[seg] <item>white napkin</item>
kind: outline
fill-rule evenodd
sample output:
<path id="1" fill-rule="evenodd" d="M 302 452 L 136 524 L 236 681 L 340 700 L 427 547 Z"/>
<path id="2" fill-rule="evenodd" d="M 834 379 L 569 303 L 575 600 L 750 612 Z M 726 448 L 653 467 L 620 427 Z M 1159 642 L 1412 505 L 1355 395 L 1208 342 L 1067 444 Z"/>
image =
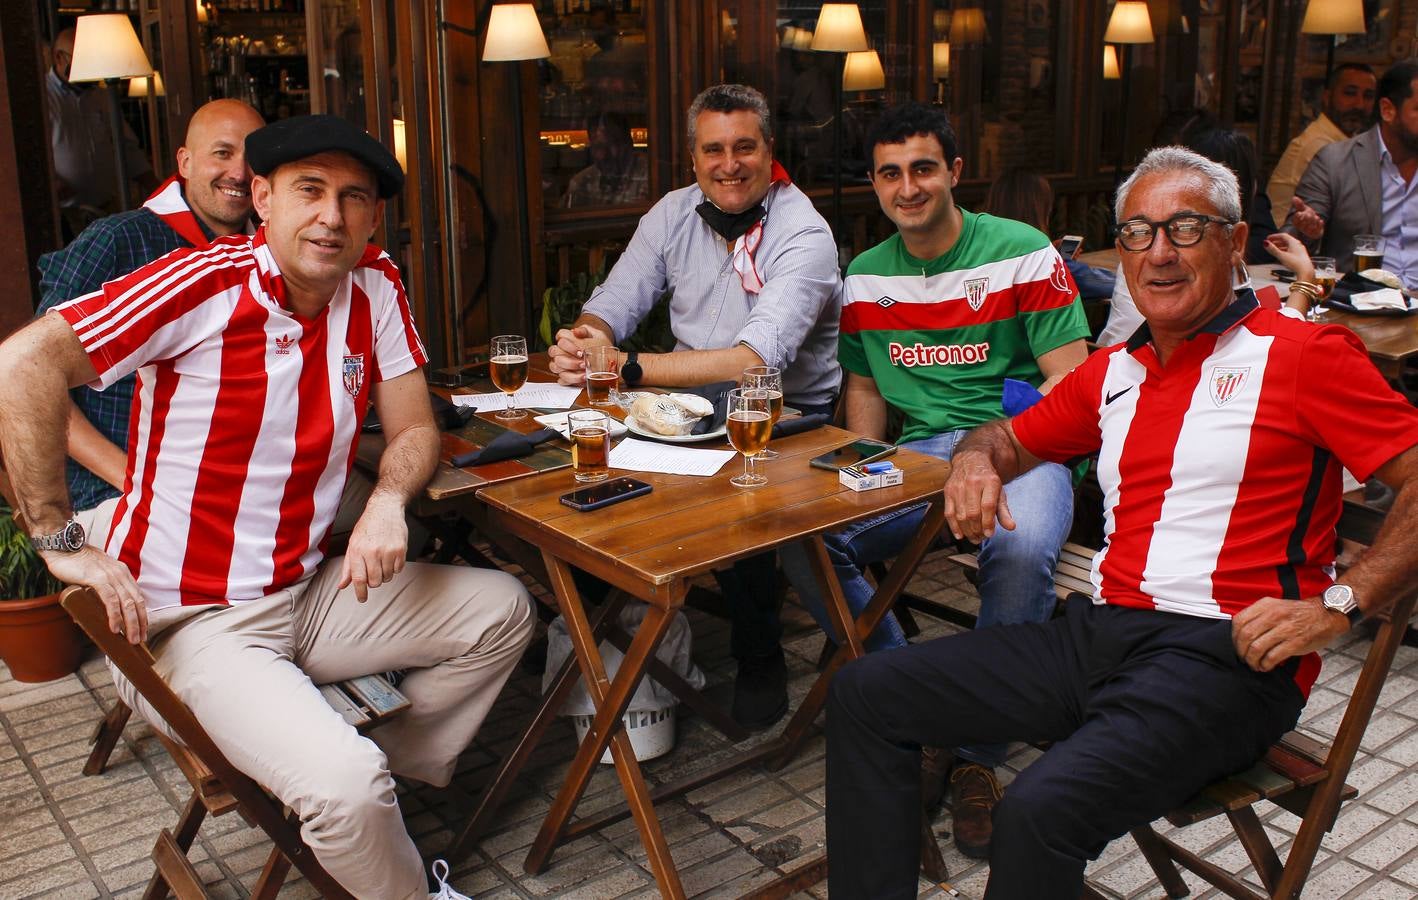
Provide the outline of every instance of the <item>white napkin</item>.
<path id="1" fill-rule="evenodd" d="M 1368 311 L 1387 309 L 1393 309 L 1407 311 L 1409 307 L 1402 293 L 1391 288 L 1385 288 L 1350 296 L 1350 304 L 1357 310 Z"/>

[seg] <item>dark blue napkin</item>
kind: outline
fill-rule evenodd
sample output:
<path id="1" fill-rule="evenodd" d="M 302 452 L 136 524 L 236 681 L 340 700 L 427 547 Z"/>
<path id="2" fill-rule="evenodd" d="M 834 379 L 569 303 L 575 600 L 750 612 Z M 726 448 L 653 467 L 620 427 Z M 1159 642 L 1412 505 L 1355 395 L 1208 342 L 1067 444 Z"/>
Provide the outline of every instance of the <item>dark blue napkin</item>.
<path id="1" fill-rule="evenodd" d="M 776 439 L 786 437 L 818 428 L 829 423 L 831 416 L 825 413 L 810 414 L 781 420 L 773 426 L 771 438 Z"/>
<path id="2" fill-rule="evenodd" d="M 527 455 L 533 451 L 537 445 L 553 438 L 560 436 L 560 432 L 551 428 L 545 428 L 526 434 L 510 431 L 500 435 L 483 448 L 454 456 L 451 461 L 453 466 L 459 468 L 470 466 L 488 464 Z"/>

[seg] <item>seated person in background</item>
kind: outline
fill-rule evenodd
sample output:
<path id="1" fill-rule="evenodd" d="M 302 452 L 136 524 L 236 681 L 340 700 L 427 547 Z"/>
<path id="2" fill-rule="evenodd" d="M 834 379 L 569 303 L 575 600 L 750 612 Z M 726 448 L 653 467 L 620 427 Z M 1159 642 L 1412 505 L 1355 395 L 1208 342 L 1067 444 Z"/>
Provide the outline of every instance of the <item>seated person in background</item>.
<path id="1" fill-rule="evenodd" d="M 1353 245 L 1355 234 L 1383 235 L 1385 243 L 1382 268 L 1396 275 L 1408 291 L 1418 290 L 1418 166 L 1418 58 L 1395 62 L 1378 82 L 1378 124 L 1350 139 L 1330 144 L 1317 152 L 1296 189 L 1296 197 L 1285 230 L 1301 238 L 1320 255 L 1335 258 L 1341 272 L 1355 271 Z"/>
<path id="2" fill-rule="evenodd" d="M 1050 234 L 1049 222 L 1054 204 L 1053 190 L 1047 179 L 1033 170 L 1013 166 L 993 182 L 986 199 L 983 212 L 1001 218 L 1013 219 L 1029 225 L 1046 234 Z M 1063 258 L 1083 299 L 1107 299 L 1113 294 L 1114 276 L 1112 272 L 1080 262 L 1075 258 L 1081 247 Z"/>
<path id="3" fill-rule="evenodd" d="M 1272 172 L 1266 192 L 1272 202 L 1272 220 L 1277 224 L 1284 223 L 1291 210 L 1296 187 L 1312 158 L 1324 146 L 1353 137 L 1370 125 L 1376 96 L 1377 79 L 1371 67 L 1361 63 L 1342 63 L 1330 72 L 1320 99 L 1321 113 L 1304 130 L 1289 143 Z"/>
<path id="4" fill-rule="evenodd" d="M 525 588 L 506 572 L 405 562 L 404 507 L 435 471 L 439 443 L 421 367 L 426 360 L 395 264 L 368 241 L 404 177 L 393 155 L 363 131 L 334 116 L 301 116 L 263 127 L 246 138 L 253 207 L 265 222 L 253 237 L 233 234 L 204 249 L 181 250 L 58 308 L 15 334 L 0 349 L 0 440 L 20 505 L 47 566 L 60 581 L 93 587 L 108 609 L 110 627 L 133 642 L 149 639 L 157 668 L 228 758 L 300 816 L 302 835 L 323 867 L 355 896 L 402 899 L 428 895 L 422 860 L 401 819 L 392 774 L 445 786 L 526 645 L 535 622 Z M 82 382 L 105 386 L 136 370 L 138 381 L 129 469 L 144 476 L 128 478 L 105 552 L 84 544 L 63 486 L 65 390 Z M 393 669 L 410 669 L 400 688 L 414 704 L 402 717 L 364 738 L 325 702 L 315 684 Z M 324 546 L 353 457 L 352 444 L 372 401 L 387 437 L 377 481 L 343 558 L 324 559 Z M 115 673 L 119 695 L 158 728 L 163 725 L 124 679 Z"/>
<path id="5" fill-rule="evenodd" d="M 245 162 L 245 136 L 265 124 L 257 111 L 240 100 L 215 100 L 199 108 L 189 121 L 183 145 L 176 151 L 177 173 L 139 208 L 94 221 L 66 248 L 40 257 L 41 316 L 55 306 L 96 291 L 104 284 L 180 248 L 207 249 L 213 240 L 230 234 L 255 232 L 251 222 L 250 171 Z M 128 374 L 101 392 L 82 385 L 72 390 L 66 469 L 69 492 L 77 520 L 82 524 L 90 542 L 102 548 L 125 478 L 130 413 L 136 377 Z"/>
<path id="6" fill-rule="evenodd" d="M 839 357 L 848 375 L 844 393 L 847 429 L 874 439 L 886 437 L 888 404 L 906 415 L 900 446 L 949 460 L 967 429 L 1001 416 L 1004 378 L 1025 380 L 1045 391 L 1085 359 L 1087 327 L 1080 301 L 1062 260 L 1043 233 L 1020 222 L 961 210 L 952 198 L 963 165 L 948 118 L 940 108 L 912 102 L 884 112 L 867 139 L 871 177 L 882 211 L 897 225 L 898 233 L 853 260 L 846 279 Z M 1009 486 L 1009 501 L 1019 513 L 1020 527 L 983 540 L 979 556 L 980 627 L 1048 620 L 1056 604 L 1052 574 L 1072 521 L 1073 499 L 1070 471 L 1050 462 Z M 826 537 L 827 548 L 851 612 L 862 612 L 874 591 L 860 567 L 895 555 L 922 526 L 923 505 L 861 521 Z M 1003 762 L 1005 747 L 987 739 L 956 750 L 960 760 L 951 774 L 955 843 L 967 855 L 983 858 L 989 851 L 991 809 L 1000 792 L 992 770 Z M 800 596 L 829 635 L 833 633 L 803 547 L 783 550 L 783 564 Z M 905 646 L 905 637 L 890 615 L 866 641 L 872 651 Z M 927 771 L 935 806 L 947 763 L 942 753 Z"/>
<path id="7" fill-rule="evenodd" d="M 629 127 L 624 117 L 617 113 L 607 111 L 588 122 L 588 145 L 591 165 L 572 176 L 562 205 L 569 208 L 602 207 L 620 206 L 639 202 L 648 198 L 648 167 L 645 155 L 635 152 Z"/>
<path id="8" fill-rule="evenodd" d="M 987 423 L 960 441 L 946 489 L 947 519 L 955 534 L 977 540 L 1026 525 L 1008 486 L 1043 463 L 1098 453 L 1106 542 L 1093 563 L 1093 597 L 1074 594 L 1064 616 L 1039 624 L 981 629 L 851 661 L 834 677 L 827 713 L 827 834 L 830 894 L 835 899 L 915 897 L 920 837 L 916 795 L 920 747 L 985 740 L 1053 743 L 1008 786 L 995 812 L 986 900 L 1077 900 L 1085 867 L 1110 841 L 1176 807 L 1217 778 L 1245 769 L 1295 724 L 1320 667 L 1318 652 L 1360 618 L 1380 615 L 1418 573 L 1418 411 L 1384 383 L 1358 339 L 1345 329 L 1294 322 L 1231 290 L 1232 263 L 1247 240 L 1240 191 L 1230 170 L 1179 147 L 1153 149 L 1117 191 L 1118 252 L 1147 324 L 1126 344 L 1096 352 L 1036 405 L 1014 418 Z M 1333 584 L 1334 530 L 1341 510 L 1340 465 L 1395 485 L 1399 496 L 1370 554 Z"/>
<path id="9" fill-rule="evenodd" d="M 807 414 L 832 410 L 840 379 L 836 351 L 841 286 L 835 241 L 826 222 L 773 158 L 773 133 L 767 103 L 757 89 L 726 83 L 705 89 L 690 105 L 688 134 L 696 184 L 668 193 L 648 211 L 604 283 L 595 289 L 572 328 L 561 330 L 549 352 L 551 369 L 563 384 L 582 384 L 585 376 L 584 349 L 596 344 L 612 345 L 626 338 L 668 289 L 674 291 L 668 313 L 677 348 L 671 353 L 622 354 L 621 375 L 627 385 L 692 386 L 740 378 L 745 368 L 764 364 L 781 368 L 785 403 Z M 733 652 L 739 667 L 735 684 L 734 717 L 747 727 L 766 727 L 787 711 L 786 670 L 782 649 L 773 553 L 741 561 L 718 577 L 733 614 Z"/>

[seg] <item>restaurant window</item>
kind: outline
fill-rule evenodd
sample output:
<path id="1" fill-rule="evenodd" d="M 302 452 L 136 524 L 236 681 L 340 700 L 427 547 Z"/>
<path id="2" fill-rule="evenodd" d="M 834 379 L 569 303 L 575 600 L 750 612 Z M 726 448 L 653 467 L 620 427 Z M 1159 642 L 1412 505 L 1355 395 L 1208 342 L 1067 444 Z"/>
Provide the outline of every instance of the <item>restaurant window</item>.
<path id="1" fill-rule="evenodd" d="M 648 78 L 650 71 L 644 0 L 540 0 L 537 8 L 552 56 L 540 64 L 540 145 L 543 197 L 547 208 L 594 209 L 642 205 L 650 202 Z"/>
<path id="2" fill-rule="evenodd" d="M 1056 61 L 1067 57 L 1065 42 L 1069 36 L 1060 0 L 1033 0 L 1011 4 L 983 3 L 978 0 L 935 0 L 932 10 L 929 52 L 934 97 L 946 106 L 956 132 L 966 178 L 992 179 L 1011 167 L 1026 167 L 1045 172 L 1065 171 L 1071 166 L 1061 138 L 1072 114 L 1060 101 L 1061 74 Z"/>

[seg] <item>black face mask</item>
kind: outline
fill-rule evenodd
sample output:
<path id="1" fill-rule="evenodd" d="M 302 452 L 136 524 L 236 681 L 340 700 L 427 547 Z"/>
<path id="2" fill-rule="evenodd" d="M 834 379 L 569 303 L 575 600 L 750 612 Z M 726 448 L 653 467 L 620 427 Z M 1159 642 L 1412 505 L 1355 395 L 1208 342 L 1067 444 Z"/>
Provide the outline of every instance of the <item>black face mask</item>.
<path id="1" fill-rule="evenodd" d="M 762 202 L 740 213 L 726 213 L 706 199 L 696 207 L 696 211 L 712 230 L 731 243 L 748 231 L 766 215 Z"/>

